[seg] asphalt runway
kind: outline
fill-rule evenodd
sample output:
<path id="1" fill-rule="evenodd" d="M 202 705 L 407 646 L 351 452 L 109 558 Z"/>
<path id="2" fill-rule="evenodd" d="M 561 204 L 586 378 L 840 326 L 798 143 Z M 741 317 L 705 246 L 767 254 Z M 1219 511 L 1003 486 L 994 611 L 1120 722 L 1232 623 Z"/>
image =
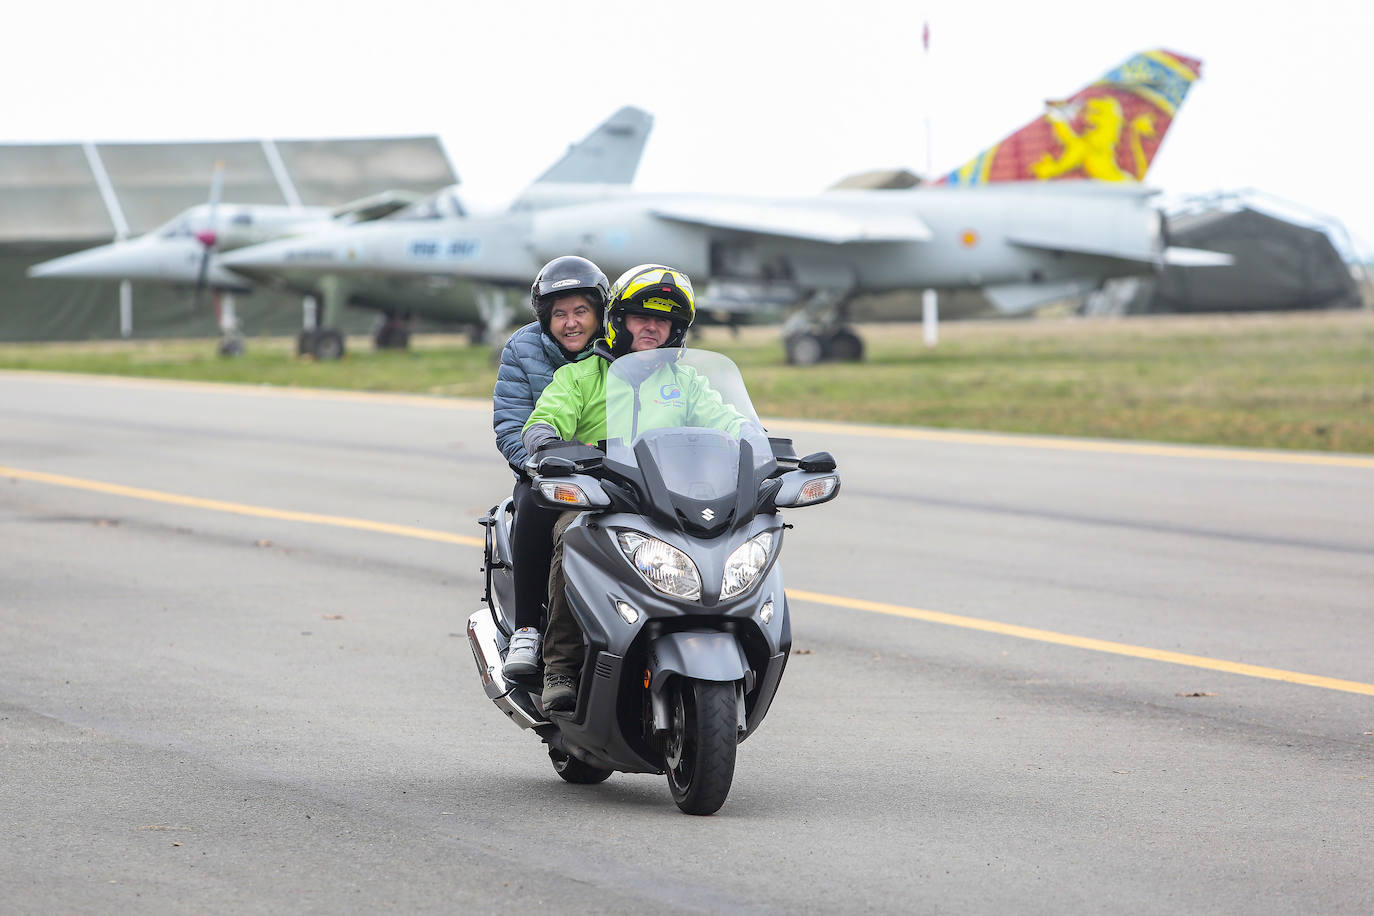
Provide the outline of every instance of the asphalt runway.
<path id="1" fill-rule="evenodd" d="M 1146 446 L 770 421 L 770 431 L 837 455 L 844 484 L 833 504 L 790 512 L 785 554 L 796 650 L 766 724 L 741 747 L 731 798 L 713 818 L 681 816 L 662 777 L 616 775 L 595 788 L 564 785 L 532 735 L 514 728 L 483 695 L 462 630 L 480 595 L 478 518 L 510 487 L 481 403 L 0 372 L 0 911 L 9 912 L 568 912 L 1374 913 L 1374 458 Z"/>

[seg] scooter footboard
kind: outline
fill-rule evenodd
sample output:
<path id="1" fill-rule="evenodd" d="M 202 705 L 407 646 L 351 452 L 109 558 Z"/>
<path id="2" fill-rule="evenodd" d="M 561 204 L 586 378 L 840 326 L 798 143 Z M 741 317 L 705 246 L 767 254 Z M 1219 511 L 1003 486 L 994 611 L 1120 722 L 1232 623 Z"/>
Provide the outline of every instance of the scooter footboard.
<path id="1" fill-rule="evenodd" d="M 648 648 L 648 664 L 651 692 L 660 695 L 672 674 L 699 680 L 731 683 L 744 679 L 749 667 L 744 651 L 732 633 L 702 630 L 666 633 L 653 639 Z"/>
<path id="2" fill-rule="evenodd" d="M 489 609 L 483 608 L 470 617 L 467 626 L 467 633 L 474 660 L 486 694 L 509 718 L 522 728 L 532 728 L 547 724 L 521 690 L 517 691 L 514 684 L 503 677 L 500 652 L 505 641 Z"/>

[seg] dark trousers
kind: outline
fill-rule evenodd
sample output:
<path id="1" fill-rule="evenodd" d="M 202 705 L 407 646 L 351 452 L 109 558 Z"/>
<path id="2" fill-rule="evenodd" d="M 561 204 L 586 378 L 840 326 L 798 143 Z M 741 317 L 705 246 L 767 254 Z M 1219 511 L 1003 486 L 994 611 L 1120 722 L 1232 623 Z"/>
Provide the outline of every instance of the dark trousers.
<path id="1" fill-rule="evenodd" d="M 511 536 L 512 559 L 514 564 L 515 628 L 541 628 L 553 546 L 553 528 L 560 515 L 560 511 L 539 506 L 534 503 L 530 480 L 522 476 L 516 483 L 513 490 L 513 500 L 515 511 L 514 527 Z"/>
<path id="2" fill-rule="evenodd" d="M 544 633 L 543 656 L 546 672 L 557 672 L 576 676 L 582 666 L 585 653 L 581 629 L 566 599 L 563 571 L 563 533 L 581 513 L 574 511 L 564 511 L 559 516 L 553 530 L 554 544 L 548 582 L 549 606 L 548 622 Z"/>

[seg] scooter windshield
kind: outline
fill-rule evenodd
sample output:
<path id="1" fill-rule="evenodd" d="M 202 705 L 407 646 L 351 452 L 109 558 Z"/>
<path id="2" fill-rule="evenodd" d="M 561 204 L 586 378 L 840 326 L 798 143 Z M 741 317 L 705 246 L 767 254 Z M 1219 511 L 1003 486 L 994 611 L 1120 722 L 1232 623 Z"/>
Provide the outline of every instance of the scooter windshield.
<path id="1" fill-rule="evenodd" d="M 642 439 L 670 492 L 694 500 L 714 500 L 735 493 L 740 484 L 740 440 L 749 441 L 755 471 L 773 461 L 770 444 L 754 410 L 738 368 L 729 358 L 711 351 L 687 349 L 660 349 L 621 356 L 610 365 L 606 382 L 607 457 L 629 465 L 639 465 L 634 448 Z"/>

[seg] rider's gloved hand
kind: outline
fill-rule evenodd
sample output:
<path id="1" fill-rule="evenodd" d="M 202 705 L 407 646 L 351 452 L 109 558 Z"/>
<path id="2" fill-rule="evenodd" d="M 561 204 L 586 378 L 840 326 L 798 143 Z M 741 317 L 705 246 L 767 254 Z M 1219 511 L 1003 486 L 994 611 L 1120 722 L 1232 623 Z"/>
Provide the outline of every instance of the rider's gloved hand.
<path id="1" fill-rule="evenodd" d="M 538 450 L 527 458 L 524 467 L 525 472 L 532 478 L 538 474 L 538 464 L 543 457 L 545 451 L 572 443 L 557 437 L 545 441 L 538 446 Z"/>
<path id="2" fill-rule="evenodd" d="M 550 444 L 562 441 L 557 430 L 550 423 L 538 422 L 522 431 L 522 442 L 527 456 L 531 457 L 526 461 L 527 466 L 539 450 L 546 447 Z"/>

